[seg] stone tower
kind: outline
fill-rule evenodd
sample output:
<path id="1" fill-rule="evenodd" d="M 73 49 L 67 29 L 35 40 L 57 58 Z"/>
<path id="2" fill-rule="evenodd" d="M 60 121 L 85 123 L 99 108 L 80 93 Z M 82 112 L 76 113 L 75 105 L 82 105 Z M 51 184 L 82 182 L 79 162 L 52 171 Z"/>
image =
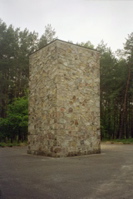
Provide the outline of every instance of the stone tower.
<path id="1" fill-rule="evenodd" d="M 82 155 L 94 153 L 100 153 L 100 81 L 100 77 L 99 54 L 96 50 L 90 49 L 66 42 L 59 40 L 55 40 L 43 48 L 37 51 L 30 56 L 30 81 L 29 88 L 30 92 L 29 97 L 29 133 L 28 140 L 29 144 L 28 149 L 28 153 L 37 154 L 56 157 Z"/>

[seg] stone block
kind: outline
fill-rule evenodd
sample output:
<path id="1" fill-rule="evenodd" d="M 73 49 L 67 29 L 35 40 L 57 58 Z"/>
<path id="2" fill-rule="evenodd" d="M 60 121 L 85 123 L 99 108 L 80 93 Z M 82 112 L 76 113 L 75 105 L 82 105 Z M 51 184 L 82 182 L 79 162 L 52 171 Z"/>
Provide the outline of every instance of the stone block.
<path id="1" fill-rule="evenodd" d="M 30 92 L 29 97 L 29 133 L 28 140 L 29 146 L 28 153 L 33 154 L 37 154 L 51 156 L 55 157 L 81 155 L 96 153 L 100 153 L 100 74 L 99 53 L 95 50 L 83 47 L 59 40 L 56 40 L 45 47 L 33 53 L 30 57 L 30 77 L 29 88 Z"/>

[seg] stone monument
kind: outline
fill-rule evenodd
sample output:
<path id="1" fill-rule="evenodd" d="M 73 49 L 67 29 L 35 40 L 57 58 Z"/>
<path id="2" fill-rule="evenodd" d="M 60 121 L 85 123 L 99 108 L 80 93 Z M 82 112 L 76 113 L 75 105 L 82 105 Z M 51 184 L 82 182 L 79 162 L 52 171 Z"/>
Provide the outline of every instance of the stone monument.
<path id="1" fill-rule="evenodd" d="M 100 73 L 99 54 L 96 50 L 90 49 L 70 43 L 63 41 L 57 39 L 46 46 L 30 55 L 30 76 L 29 91 L 30 89 L 29 98 L 29 133 L 28 140 L 29 144 L 28 149 L 28 153 L 33 154 L 43 155 L 56 157 L 67 156 L 86 155 L 84 154 L 100 153 Z"/>

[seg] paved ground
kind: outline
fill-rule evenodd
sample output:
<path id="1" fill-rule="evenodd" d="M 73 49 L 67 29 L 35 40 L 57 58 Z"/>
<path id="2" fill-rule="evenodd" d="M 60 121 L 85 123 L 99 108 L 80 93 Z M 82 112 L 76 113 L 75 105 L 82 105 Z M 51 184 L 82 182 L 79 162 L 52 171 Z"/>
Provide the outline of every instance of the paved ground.
<path id="1" fill-rule="evenodd" d="M 26 153 L 26 147 L 6 148 L 0 148 L 0 199 L 133 199 L 133 145 L 111 145 L 104 144 L 102 147 L 102 153 L 99 155 L 89 155 L 80 157 L 76 157 L 58 158 L 56 159 L 47 157 L 28 155 Z"/>

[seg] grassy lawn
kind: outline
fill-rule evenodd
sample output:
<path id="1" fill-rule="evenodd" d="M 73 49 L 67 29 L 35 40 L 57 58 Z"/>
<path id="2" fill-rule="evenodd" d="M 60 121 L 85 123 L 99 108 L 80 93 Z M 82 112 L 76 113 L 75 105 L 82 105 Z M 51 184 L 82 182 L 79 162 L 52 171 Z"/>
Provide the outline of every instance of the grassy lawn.
<path id="1" fill-rule="evenodd" d="M 103 139 L 101 142 L 103 143 L 114 144 L 133 144 L 133 138 L 128 138 L 130 139 L 109 139 L 111 140 L 107 139 Z M 26 146 L 27 144 L 27 142 L 22 142 L 20 143 L 16 142 L 10 143 L 12 142 L 3 143 L 5 142 L 0 142 L 0 147 L 6 147 L 21 146 Z"/>
<path id="2" fill-rule="evenodd" d="M 23 142 L 19 143 L 15 142 L 11 143 L 12 142 L 3 143 L 5 142 L 0 142 L 0 147 L 7 147 L 20 146 L 26 146 L 27 144 L 27 142 L 24 142 L 22 143 Z"/>
<path id="3" fill-rule="evenodd" d="M 133 138 L 128 138 L 130 139 L 113 139 L 109 140 L 105 139 L 105 141 L 103 138 L 102 142 L 104 143 L 117 144 L 133 144 Z"/>

